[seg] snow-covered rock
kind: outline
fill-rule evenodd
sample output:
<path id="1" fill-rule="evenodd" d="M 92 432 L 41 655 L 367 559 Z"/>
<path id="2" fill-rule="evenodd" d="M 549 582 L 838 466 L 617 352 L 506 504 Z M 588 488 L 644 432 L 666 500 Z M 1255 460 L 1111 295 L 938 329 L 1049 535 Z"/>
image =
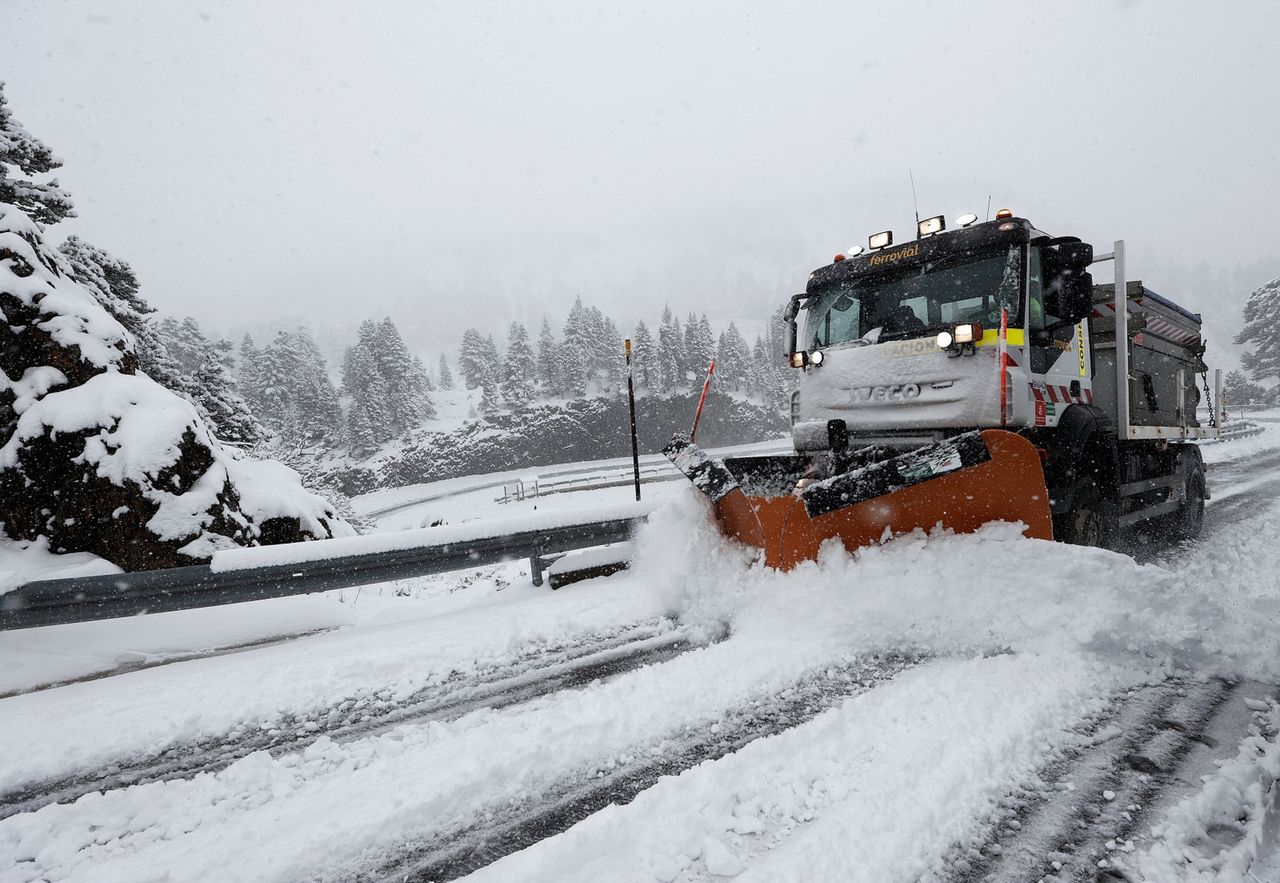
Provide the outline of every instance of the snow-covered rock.
<path id="1" fill-rule="evenodd" d="M 0 450 L 0 522 L 11 539 L 31 541 L 46 537 L 51 552 L 92 552 L 130 571 L 203 562 L 218 548 L 326 538 L 354 533 L 326 501 L 303 489 L 296 473 L 281 464 L 243 459 L 223 449 L 193 405 L 139 371 L 132 337 L 82 286 L 72 280 L 62 257 L 44 243 L 39 226 L 13 206 L 0 205 Z"/>

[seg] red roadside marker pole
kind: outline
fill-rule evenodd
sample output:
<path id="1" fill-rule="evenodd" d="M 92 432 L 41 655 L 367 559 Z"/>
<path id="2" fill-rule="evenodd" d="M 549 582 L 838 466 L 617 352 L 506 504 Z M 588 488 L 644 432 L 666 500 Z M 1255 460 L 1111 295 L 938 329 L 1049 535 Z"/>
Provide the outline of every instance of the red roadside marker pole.
<path id="1" fill-rule="evenodd" d="M 694 441 L 698 427 L 703 411 L 709 388 L 715 368 L 715 360 L 713 359 L 709 365 L 694 419 L 690 434 L 690 442 Z"/>

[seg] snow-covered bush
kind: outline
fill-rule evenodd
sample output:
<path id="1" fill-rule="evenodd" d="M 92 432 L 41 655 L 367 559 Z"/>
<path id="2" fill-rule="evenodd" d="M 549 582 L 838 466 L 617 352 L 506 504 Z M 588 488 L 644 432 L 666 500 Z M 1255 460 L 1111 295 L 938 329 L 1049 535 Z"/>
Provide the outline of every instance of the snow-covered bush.
<path id="1" fill-rule="evenodd" d="M 304 490 L 289 467 L 237 458 L 224 450 L 191 403 L 139 372 L 133 337 L 72 275 L 64 257 L 45 243 L 40 228 L 29 216 L 12 205 L 0 205 L 0 522 L 10 538 L 28 540 L 46 537 L 53 552 L 91 551 L 130 571 L 195 563 L 228 546 L 318 539 L 354 533 L 326 501 Z"/>

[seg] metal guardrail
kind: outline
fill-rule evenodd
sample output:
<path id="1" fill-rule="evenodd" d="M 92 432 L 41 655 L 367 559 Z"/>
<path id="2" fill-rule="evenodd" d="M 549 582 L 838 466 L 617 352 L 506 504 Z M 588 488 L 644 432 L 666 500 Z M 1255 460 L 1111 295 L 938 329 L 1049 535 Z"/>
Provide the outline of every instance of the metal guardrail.
<path id="1" fill-rule="evenodd" d="M 1201 440 L 1201 444 L 1206 444 L 1224 442 L 1249 437 L 1260 434 L 1266 430 L 1260 425 L 1250 420 L 1239 420 L 1222 424 L 1217 438 Z"/>
<path id="2" fill-rule="evenodd" d="M 252 568 L 215 571 L 204 565 L 120 574 L 28 582 L 0 596 L 0 630 L 26 628 L 198 608 L 318 592 L 445 572 L 527 558 L 539 577 L 547 555 L 629 540 L 644 518 L 631 516 L 517 532 L 491 537 Z"/>
<path id="3" fill-rule="evenodd" d="M 633 470 L 608 470 L 601 473 L 554 481 L 539 476 L 528 482 L 518 479 L 504 484 L 502 496 L 495 498 L 495 502 L 510 503 L 556 494 L 608 489 L 632 485 L 635 481 Z M 640 469 L 640 484 L 650 484 L 685 479 L 684 475 L 670 467 L 651 466 Z"/>

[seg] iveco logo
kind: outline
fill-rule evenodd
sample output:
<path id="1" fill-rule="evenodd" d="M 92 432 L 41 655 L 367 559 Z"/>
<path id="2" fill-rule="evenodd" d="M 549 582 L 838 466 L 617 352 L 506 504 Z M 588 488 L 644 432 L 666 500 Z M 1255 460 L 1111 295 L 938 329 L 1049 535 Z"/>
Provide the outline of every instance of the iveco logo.
<path id="1" fill-rule="evenodd" d="M 855 388 L 850 391 L 854 402 L 870 402 L 899 401 L 915 399 L 920 395 L 920 388 L 918 384 L 912 383 L 880 386 Z"/>

